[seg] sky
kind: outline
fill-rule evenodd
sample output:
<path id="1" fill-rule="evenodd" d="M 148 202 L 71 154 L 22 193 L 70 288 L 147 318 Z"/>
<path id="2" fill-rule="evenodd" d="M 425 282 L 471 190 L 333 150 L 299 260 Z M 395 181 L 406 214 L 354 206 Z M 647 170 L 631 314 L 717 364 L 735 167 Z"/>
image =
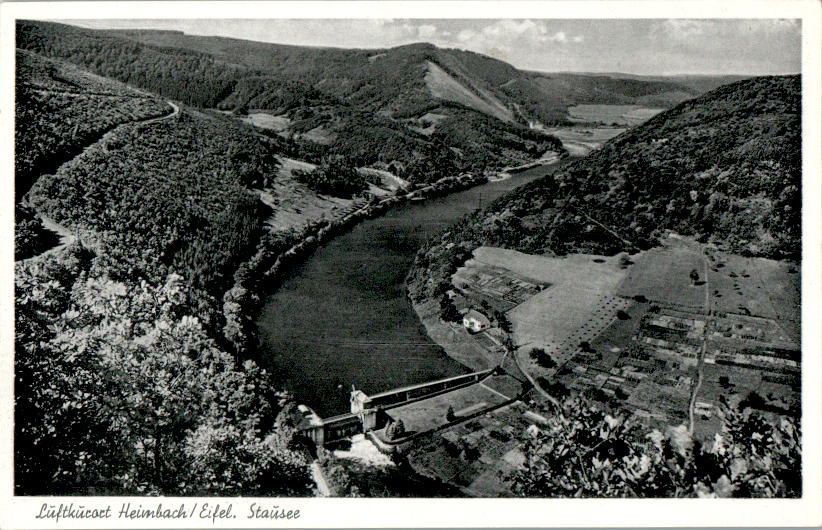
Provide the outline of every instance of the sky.
<path id="1" fill-rule="evenodd" d="M 801 71 L 801 21 L 785 19 L 413 19 L 220 19 L 108 20 L 73 20 L 65 22 L 86 27 L 101 28 L 147 28 L 172 29 L 198 35 L 214 35 L 275 43 L 352 48 L 386 48 L 416 42 L 429 42 L 441 47 L 465 49 L 501 59 L 519 68 L 539 71 L 616 72 L 651 75 L 696 74 L 738 74 L 757 75 L 797 73 Z"/>

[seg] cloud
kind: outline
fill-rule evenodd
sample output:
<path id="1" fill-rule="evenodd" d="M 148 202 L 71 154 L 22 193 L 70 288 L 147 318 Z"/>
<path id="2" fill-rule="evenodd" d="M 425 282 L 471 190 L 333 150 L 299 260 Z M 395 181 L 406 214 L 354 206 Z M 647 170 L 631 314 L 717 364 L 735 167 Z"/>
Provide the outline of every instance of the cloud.
<path id="1" fill-rule="evenodd" d="M 457 40 L 461 42 L 467 42 L 472 40 L 476 37 L 477 33 L 473 30 L 469 29 L 464 29 L 459 32 L 457 36 Z"/>
<path id="2" fill-rule="evenodd" d="M 700 19 L 669 19 L 661 22 L 652 29 L 652 34 L 658 37 L 680 40 L 687 40 L 701 37 L 705 38 L 713 36 L 734 36 L 738 38 L 748 35 L 773 34 L 785 34 L 798 33 L 800 29 L 800 21 L 795 19 L 714 19 L 710 20 Z"/>
<path id="3" fill-rule="evenodd" d="M 425 24 L 417 27 L 417 33 L 420 38 L 425 39 L 429 39 L 433 37 L 437 34 L 437 28 L 435 25 Z"/>
<path id="4" fill-rule="evenodd" d="M 545 21 L 525 19 L 526 20 L 502 19 L 480 27 L 461 29 L 453 41 L 455 45 L 482 53 L 503 52 L 515 50 L 539 52 L 544 49 L 546 45 L 580 43 L 585 39 L 580 35 L 573 36 L 563 29 L 550 27 Z"/>
<path id="5" fill-rule="evenodd" d="M 564 43 L 568 41 L 566 34 L 562 30 L 549 37 L 543 35 L 540 39 L 541 42 L 546 42 L 551 41 Z"/>

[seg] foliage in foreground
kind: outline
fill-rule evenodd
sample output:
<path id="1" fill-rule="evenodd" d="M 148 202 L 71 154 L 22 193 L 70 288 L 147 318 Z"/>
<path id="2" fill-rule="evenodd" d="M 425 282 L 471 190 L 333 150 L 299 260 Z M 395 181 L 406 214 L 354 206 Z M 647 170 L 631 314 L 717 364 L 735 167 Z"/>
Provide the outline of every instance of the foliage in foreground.
<path id="1" fill-rule="evenodd" d="M 711 443 L 701 443 L 690 436 L 685 426 L 671 427 L 665 432 L 648 430 L 623 416 L 612 416 L 576 397 L 565 401 L 559 414 L 551 418 L 543 428 L 525 433 L 522 448 L 527 464 L 511 477 L 514 491 L 521 496 L 542 497 L 801 497 L 801 431 L 795 421 L 784 416 L 773 422 L 747 409 L 743 411 L 725 406 L 721 430 Z"/>
<path id="2" fill-rule="evenodd" d="M 15 413 L 15 487 L 17 494 L 241 495 L 303 495 L 311 490 L 304 455 L 292 449 L 293 429 L 288 423 L 288 397 L 269 388 L 265 374 L 249 361 L 240 367 L 208 337 L 199 320 L 187 314 L 182 278 L 170 274 L 162 285 L 130 284 L 88 274 L 91 255 L 77 246 L 64 253 L 18 264 L 16 276 Z"/>

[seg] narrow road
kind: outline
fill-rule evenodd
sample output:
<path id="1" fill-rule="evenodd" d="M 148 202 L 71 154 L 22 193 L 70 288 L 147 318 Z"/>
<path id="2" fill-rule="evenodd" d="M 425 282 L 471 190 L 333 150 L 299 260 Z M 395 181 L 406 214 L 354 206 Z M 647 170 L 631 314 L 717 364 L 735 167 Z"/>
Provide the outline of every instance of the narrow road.
<path id="1" fill-rule="evenodd" d="M 124 98 L 147 99 L 145 95 L 137 94 L 122 94 L 102 92 L 94 92 L 62 90 L 57 90 L 44 88 L 28 87 L 28 90 L 43 95 L 48 95 L 52 94 L 57 95 L 78 96 L 81 97 L 92 96 L 101 97 Z"/>
<path id="2" fill-rule="evenodd" d="M 560 408 L 560 404 L 558 400 L 549 394 L 543 389 L 539 385 L 536 381 L 521 365 L 518 358 L 517 352 L 516 350 L 511 353 L 511 355 L 516 365 L 519 370 L 528 380 L 535 389 L 545 398 L 554 405 L 558 409 Z"/>
<path id="3" fill-rule="evenodd" d="M 59 252 L 63 249 L 77 240 L 77 234 L 50 218 L 38 213 L 38 215 L 44 227 L 49 230 L 58 234 L 60 240 L 59 244 L 37 255 L 30 257 L 20 262 L 29 262 L 36 259 Z M 116 129 L 122 125 L 149 124 L 157 123 L 171 119 L 177 116 L 180 112 L 179 106 L 172 102 L 167 100 L 166 103 L 173 109 L 170 113 L 162 116 L 127 122 L 116 125 L 110 130 L 105 133 L 97 140 L 83 148 L 83 149 L 78 155 L 59 167 L 54 173 L 64 166 L 70 163 L 78 157 L 83 155 L 89 149 L 97 144 L 110 138 Z M 21 203 L 26 204 L 27 200 L 26 195 L 21 199 Z"/>

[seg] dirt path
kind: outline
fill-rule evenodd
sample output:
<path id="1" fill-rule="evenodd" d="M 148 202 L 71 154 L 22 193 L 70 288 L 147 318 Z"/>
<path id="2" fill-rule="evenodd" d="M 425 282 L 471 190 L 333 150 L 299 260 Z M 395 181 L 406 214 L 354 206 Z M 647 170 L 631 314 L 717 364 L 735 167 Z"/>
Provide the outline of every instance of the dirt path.
<path id="1" fill-rule="evenodd" d="M 702 345 L 699 355 L 697 365 L 697 380 L 693 388 L 689 405 L 689 434 L 693 436 L 695 423 L 695 410 L 698 394 L 703 382 L 704 376 L 704 361 L 707 348 L 708 336 L 708 332 L 711 312 L 710 303 L 709 266 L 707 257 L 703 256 L 704 262 L 704 269 L 705 293 L 704 308 L 706 312 L 706 323 L 703 329 Z"/>
<path id="2" fill-rule="evenodd" d="M 528 380 L 531 384 L 541 395 L 555 406 L 558 410 L 561 408 L 558 400 L 546 392 L 526 370 L 521 366 L 518 356 L 518 351 L 514 350 L 511 355 L 518 369 Z"/>
<path id="3" fill-rule="evenodd" d="M 35 88 L 29 87 L 30 91 L 44 95 L 48 95 L 52 94 L 57 95 L 75 96 L 82 97 L 93 96 L 100 97 L 123 98 L 148 99 L 145 95 L 137 94 L 121 94 L 101 92 L 70 91 L 68 90 L 59 90 L 40 88 Z"/>
<path id="4" fill-rule="evenodd" d="M 46 229 L 56 233 L 59 237 L 59 243 L 55 246 L 41 253 L 21 261 L 22 262 L 27 262 L 60 252 L 65 248 L 75 242 L 78 238 L 77 234 L 67 227 L 61 225 L 52 219 L 39 213 L 37 215 Z M 172 107 L 172 111 L 168 114 L 162 116 L 118 124 L 102 135 L 99 139 L 88 145 L 76 156 L 62 165 L 55 172 L 59 171 L 60 168 L 86 153 L 87 150 L 101 142 L 107 140 L 120 125 L 152 124 L 157 123 L 171 119 L 177 116 L 180 112 L 179 106 L 169 100 L 165 102 Z M 26 197 L 24 196 L 21 202 L 26 205 Z"/>
<path id="5" fill-rule="evenodd" d="M 331 497 L 331 491 L 318 461 L 314 460 L 311 465 L 311 470 L 312 478 L 316 485 L 320 497 Z"/>

